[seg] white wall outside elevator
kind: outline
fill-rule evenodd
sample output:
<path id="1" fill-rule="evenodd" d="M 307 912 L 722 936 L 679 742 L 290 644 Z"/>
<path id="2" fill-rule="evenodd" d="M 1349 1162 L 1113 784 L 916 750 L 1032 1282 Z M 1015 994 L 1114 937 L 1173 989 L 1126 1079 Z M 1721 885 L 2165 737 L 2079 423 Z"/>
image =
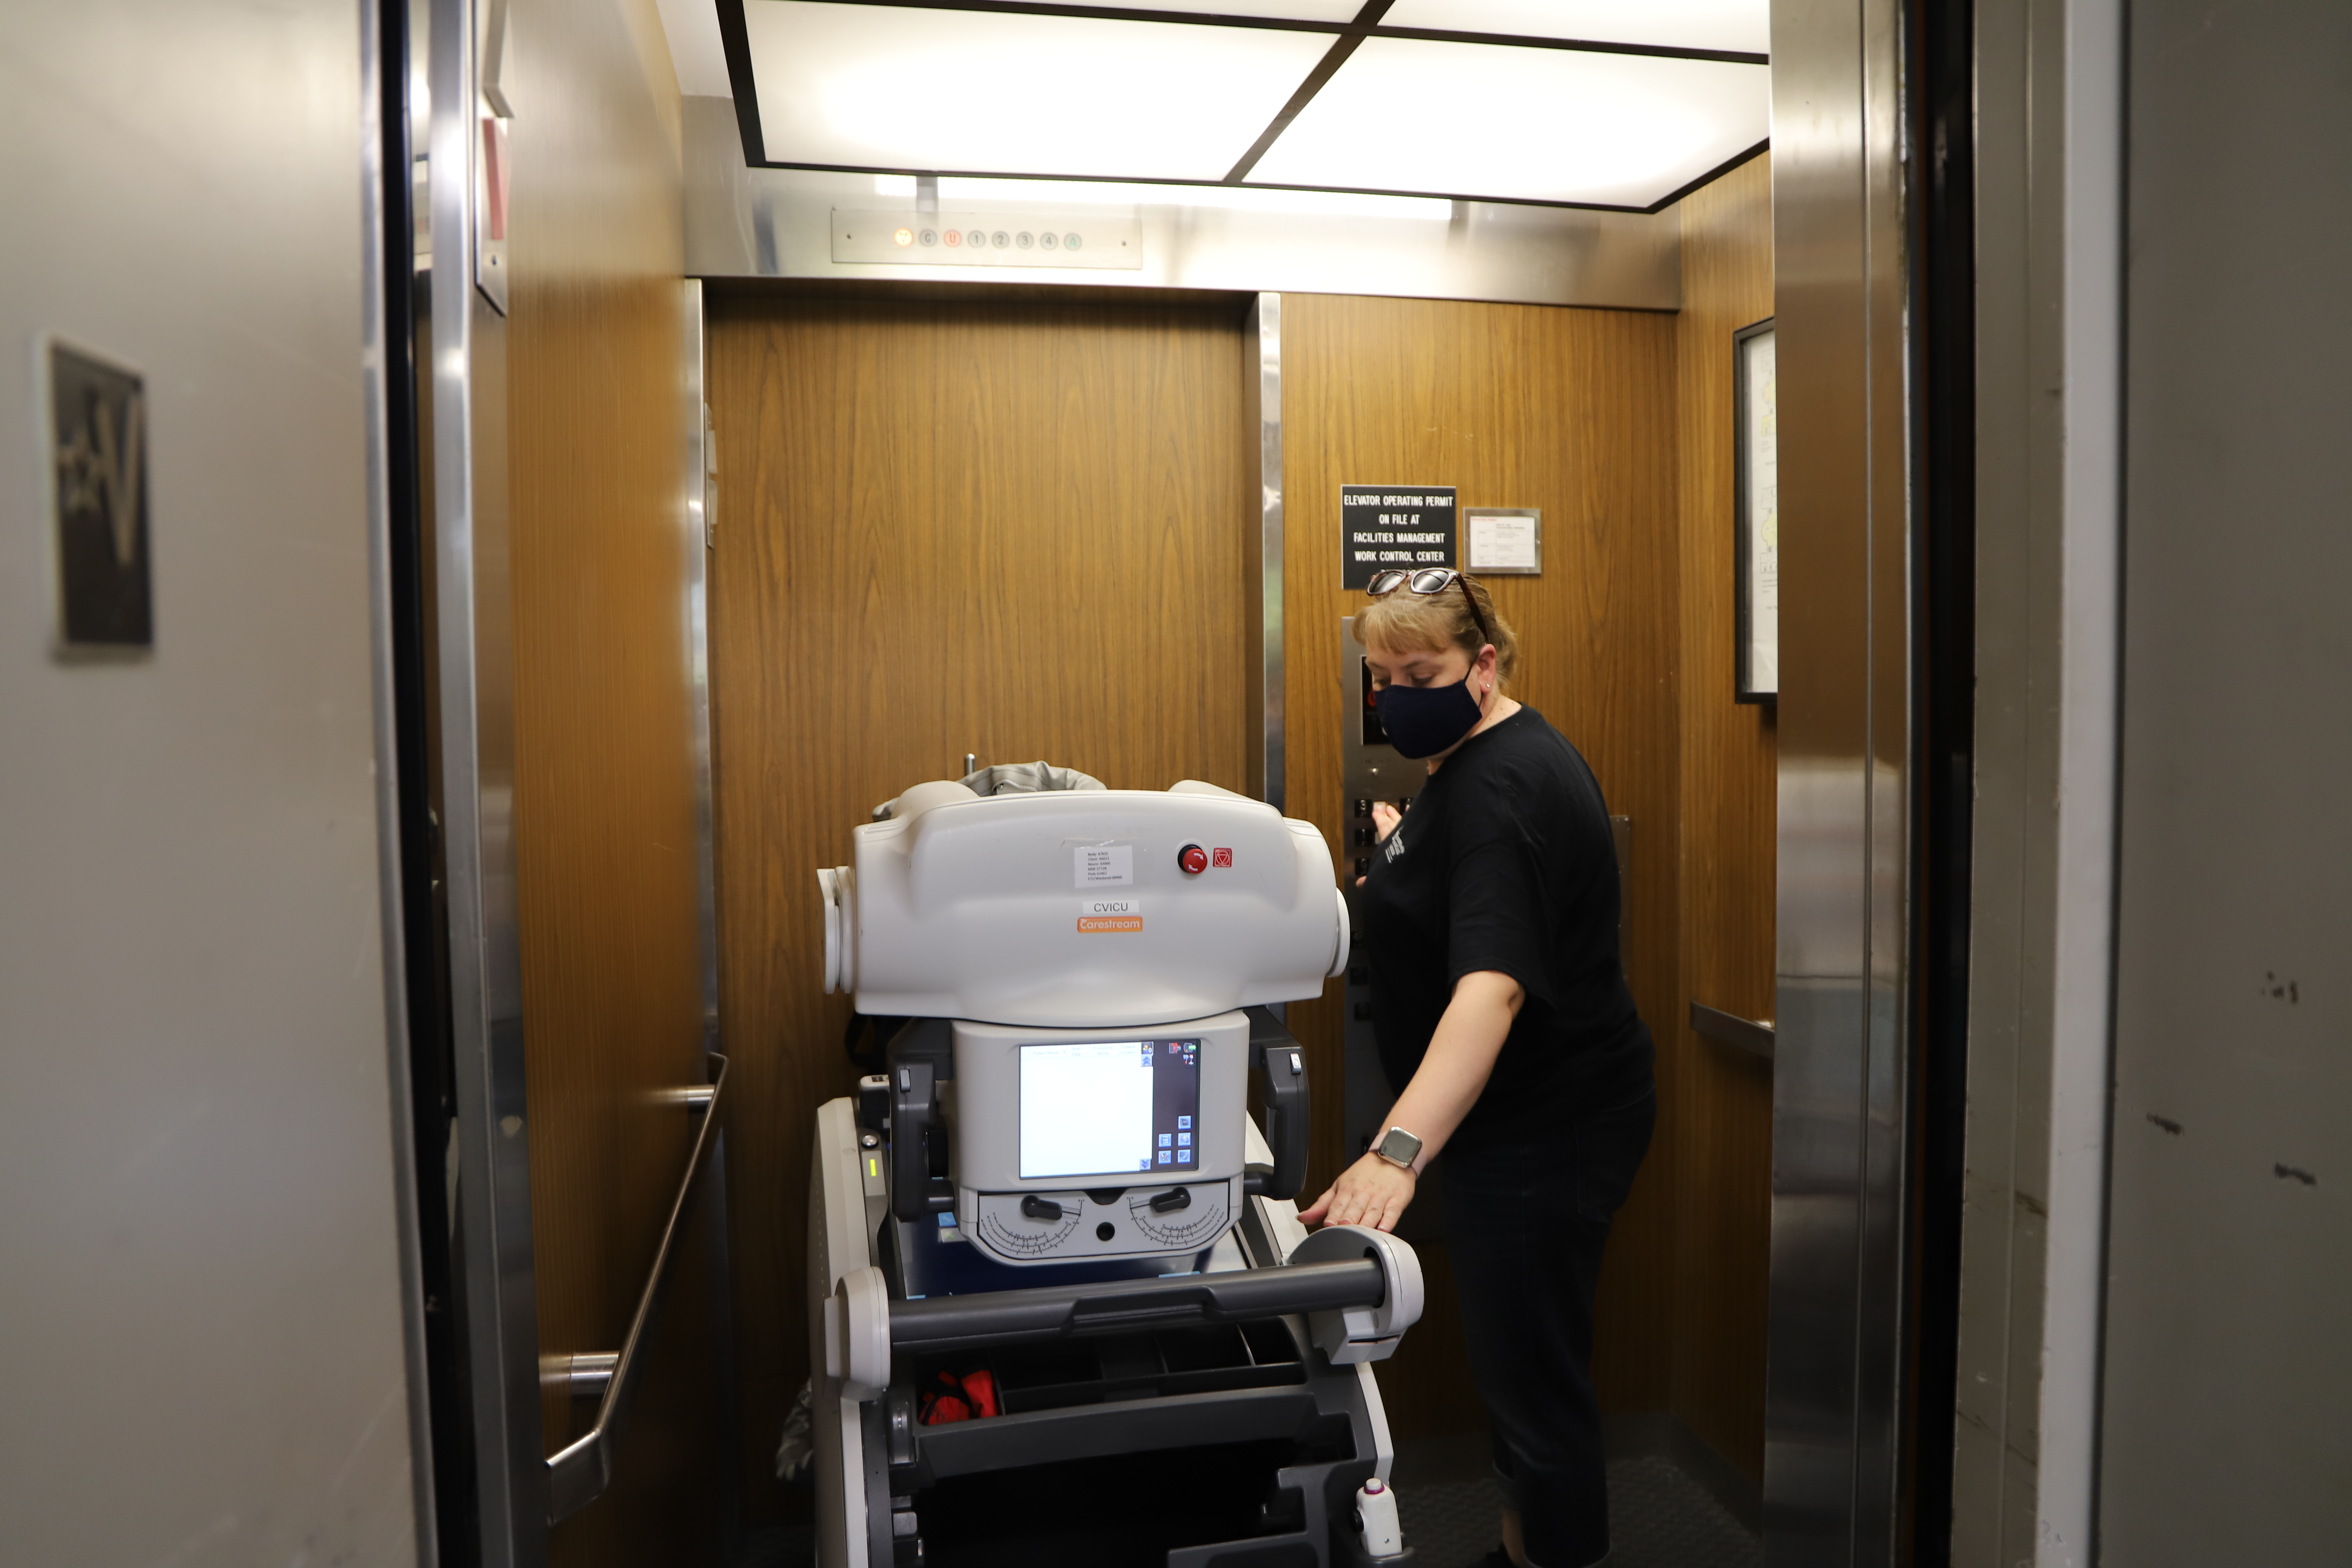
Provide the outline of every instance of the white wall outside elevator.
<path id="1" fill-rule="evenodd" d="M 417 1562 L 394 1128 L 382 913 L 369 475 L 363 7 L 351 0 L 257 7 L 200 0 L 115 0 L 0 9 L 0 1559 L 21 1564 Z M 47 443 L 37 429 L 36 338 L 51 331 L 90 343 L 145 374 L 157 643 L 151 657 L 98 663 L 53 659 Z"/>

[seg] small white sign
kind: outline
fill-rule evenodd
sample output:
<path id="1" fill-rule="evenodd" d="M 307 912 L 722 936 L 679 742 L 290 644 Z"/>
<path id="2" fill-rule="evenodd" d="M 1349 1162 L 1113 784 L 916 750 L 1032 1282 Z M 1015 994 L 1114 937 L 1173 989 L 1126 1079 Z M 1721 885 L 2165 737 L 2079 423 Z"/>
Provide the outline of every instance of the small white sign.
<path id="1" fill-rule="evenodd" d="M 1080 846 L 1074 850 L 1075 886 L 1081 889 L 1115 885 L 1133 884 L 1132 845 Z"/>
<path id="2" fill-rule="evenodd" d="M 1081 899 L 1079 912 L 1081 917 L 1141 916 L 1140 897 L 1130 895 L 1122 897 L 1107 897 Z"/>
<path id="3" fill-rule="evenodd" d="M 1465 509 L 1464 522 L 1467 545 L 1465 565 L 1473 573 L 1536 574 L 1541 572 L 1541 542 L 1540 511 L 1537 509 Z"/>

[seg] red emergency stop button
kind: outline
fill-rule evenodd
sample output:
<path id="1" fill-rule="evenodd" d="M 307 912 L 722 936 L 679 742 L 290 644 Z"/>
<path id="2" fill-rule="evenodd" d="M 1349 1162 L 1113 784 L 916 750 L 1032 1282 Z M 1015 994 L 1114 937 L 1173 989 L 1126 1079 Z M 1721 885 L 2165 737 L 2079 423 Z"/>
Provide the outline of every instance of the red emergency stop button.
<path id="1" fill-rule="evenodd" d="M 1187 875 L 1197 875 L 1208 868 L 1210 861 L 1207 852 L 1198 844 L 1188 844 L 1180 850 L 1178 858 L 1180 867 Z"/>

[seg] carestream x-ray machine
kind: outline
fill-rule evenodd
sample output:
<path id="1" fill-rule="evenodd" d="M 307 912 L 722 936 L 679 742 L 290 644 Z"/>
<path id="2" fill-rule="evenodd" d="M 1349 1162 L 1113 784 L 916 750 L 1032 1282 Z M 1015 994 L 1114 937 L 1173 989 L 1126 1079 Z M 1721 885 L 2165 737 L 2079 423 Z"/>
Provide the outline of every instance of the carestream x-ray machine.
<path id="1" fill-rule="evenodd" d="M 1391 1447 L 1373 1371 L 1421 1312 L 1422 1276 L 1410 1246 L 1367 1227 L 1303 1229 L 1294 1204 L 1307 1164 L 1307 1095 L 1302 1052 L 1266 1005 L 1313 996 L 1344 966 L 1349 934 L 1328 847 L 1317 828 L 1216 786 L 1183 782 L 1164 794 L 1097 789 L 982 798 L 955 782 L 918 785 L 855 835 L 855 865 L 822 872 L 827 990 L 854 991 L 861 1014 L 909 1020 L 889 1040 L 887 1073 L 819 1110 L 809 1232 L 819 1558 L 827 1568 L 1059 1561 L 1194 1568 L 1300 1568 L 1408 1562 L 1387 1484 Z M 1253 1069 L 1263 1075 L 1263 1134 L 1245 1105 Z"/>

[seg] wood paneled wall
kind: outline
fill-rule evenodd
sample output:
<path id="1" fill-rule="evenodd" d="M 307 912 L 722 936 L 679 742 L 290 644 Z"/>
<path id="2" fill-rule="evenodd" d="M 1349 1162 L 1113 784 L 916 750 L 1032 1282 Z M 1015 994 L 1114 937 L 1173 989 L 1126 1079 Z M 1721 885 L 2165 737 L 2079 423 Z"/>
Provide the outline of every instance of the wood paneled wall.
<path id="1" fill-rule="evenodd" d="M 814 1107 L 855 1081 L 841 1044 L 848 1004 L 817 994 L 814 870 L 846 859 L 849 830 L 878 801 L 961 763 L 1048 758 L 1127 786 L 1157 787 L 1188 775 L 1242 788 L 1255 724 L 1239 584 L 1255 513 L 1244 486 L 1238 313 L 1185 306 L 796 297 L 748 289 L 712 296 L 709 341 L 720 472 L 712 610 L 724 1030 L 741 1078 L 730 1176 L 745 1478 L 754 1519 L 793 1507 L 768 1468 L 777 1429 L 806 1372 L 803 1268 L 809 1130 Z M 1597 1328 L 1596 1375 L 1610 1412 L 1671 1411 L 1750 1476 L 1760 1474 L 1769 1071 L 1689 1033 L 1689 998 L 1761 1017 L 1771 1012 L 1773 777 L 1770 711 L 1730 701 L 1730 331 L 1770 311 L 1769 164 L 1759 159 L 1685 201 L 1685 310 L 1668 314 L 1301 295 L 1285 299 L 1286 809 L 1321 826 L 1339 858 L 1338 619 L 1361 603 L 1338 587 L 1341 483 L 1454 484 L 1462 503 L 1543 509 L 1546 573 L 1489 583 L 1525 643 L 1516 691 L 1577 742 L 1634 833 L 1628 967 L 1659 1047 L 1660 1133 L 1611 1243 Z M 1401 1438 L 1477 1429 L 1484 1418 L 1465 1363 L 1443 1242 L 1427 1246 L 1428 1316 L 1380 1375 Z M 1342 1160 L 1338 987 L 1290 1015 L 1314 1064 L 1317 1191 Z"/>
<path id="2" fill-rule="evenodd" d="M 1675 317 L 1654 313 L 1292 294 L 1285 298 L 1286 650 L 1289 815 L 1317 823 L 1339 854 L 1339 734 L 1344 700 L 1337 622 L 1366 601 L 1340 588 L 1339 493 L 1342 483 L 1454 484 L 1461 506 L 1533 506 L 1543 510 L 1545 572 L 1538 577 L 1488 579 L 1497 605 L 1523 638 L 1514 691 L 1568 735 L 1591 762 L 1612 811 L 1633 818 L 1629 973 L 1638 1005 L 1664 1044 L 1679 1006 L 1676 690 L 1679 540 L 1675 463 Z M 1612 1236 L 1596 1331 L 1596 1376 L 1608 1409 L 1664 1408 L 1671 1384 L 1672 1132 L 1663 1131 Z M 1475 1429 L 1483 1415 L 1469 1384 L 1444 1245 L 1424 1246 L 1432 1310 L 1380 1375 L 1399 1437 Z M 1293 1005 L 1290 1018 L 1310 1054 L 1318 1146 L 1308 1191 L 1319 1191 L 1341 1162 L 1340 1005 L 1337 982 L 1318 1002 Z"/>
<path id="3" fill-rule="evenodd" d="M 794 1508 L 771 1469 L 780 1424 L 806 1375 L 805 1210 L 814 1109 L 855 1086 L 843 1043 L 849 1001 L 820 994 L 821 922 L 814 872 L 850 858 L 850 829 L 912 783 L 959 774 L 967 751 L 987 763 L 1045 760 L 1090 773 L 1115 787 L 1161 788 L 1187 776 L 1240 789 L 1257 715 L 1249 702 L 1240 578 L 1250 510 L 1243 466 L 1240 310 L 793 298 L 746 291 L 712 297 L 709 339 L 719 470 L 712 616 L 723 1028 L 740 1083 L 730 1173 L 747 1496 L 755 1519 Z"/>
<path id="4" fill-rule="evenodd" d="M 1687 1027 L 1687 998 L 1754 1019 L 1773 1016 L 1776 770 L 1773 708 L 1735 703 L 1733 331 L 1773 313 L 1770 160 L 1759 157 L 1681 202 L 1683 305 L 1676 325 L 1681 552 L 1679 714 L 1684 814 L 1680 827 L 1683 975 L 1672 1014 L 1652 1019 L 1668 1070 L 1663 1111 L 1675 1127 L 1675 1268 L 1673 1410 L 1700 1436 L 1760 1484 L 1762 1468 L 1771 1118 L 1771 1068 L 1759 1058 L 1696 1036 Z"/>
<path id="5" fill-rule="evenodd" d="M 677 91 L 652 0 L 516 0 L 509 81 L 521 112 L 513 123 L 508 414 L 512 540 L 517 841 L 537 1300 L 543 1353 L 618 1350 L 631 1318 L 690 1145 L 689 1116 L 659 1092 L 705 1081 L 696 848 L 697 806 L 685 616 L 688 562 L 681 359 L 687 330 Z M 709 1484 L 718 1453 L 709 1301 L 699 1258 L 682 1258 L 610 1492 L 552 1532 L 551 1560 L 562 1564 L 692 1561 L 714 1520 Z M 543 1403 L 546 1447 L 560 1448 L 587 1419 L 559 1394 Z"/>

